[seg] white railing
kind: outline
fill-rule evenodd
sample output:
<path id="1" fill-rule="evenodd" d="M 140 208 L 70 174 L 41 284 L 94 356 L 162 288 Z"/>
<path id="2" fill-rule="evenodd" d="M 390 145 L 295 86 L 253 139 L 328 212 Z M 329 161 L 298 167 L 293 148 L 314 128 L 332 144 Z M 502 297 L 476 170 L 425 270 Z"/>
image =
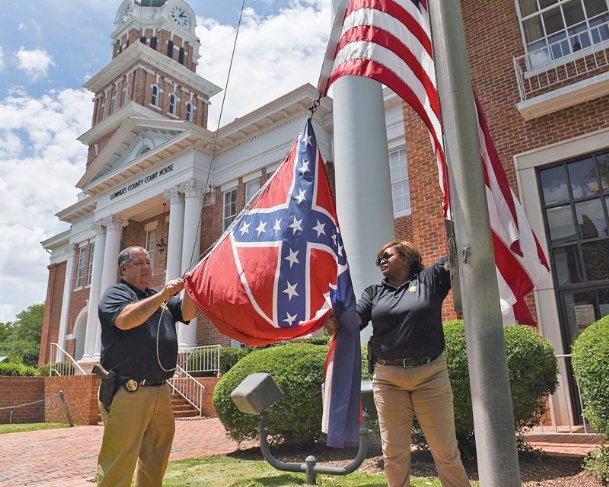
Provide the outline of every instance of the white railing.
<path id="1" fill-rule="evenodd" d="M 203 398 L 205 387 L 200 383 L 183 368 L 179 365 L 177 365 L 174 377 L 168 380 L 169 385 L 172 387 L 173 391 L 181 396 L 197 410 L 201 417 L 203 413 Z"/>
<path id="2" fill-rule="evenodd" d="M 86 373 L 73 357 L 59 345 L 56 343 L 50 343 L 49 356 L 50 357 L 49 366 L 49 375 L 53 375 L 53 373 L 60 376 L 73 375 L 86 375 Z"/>
<path id="3" fill-rule="evenodd" d="M 539 423 L 539 430 L 543 433 L 559 433 L 582 434 L 591 434 L 595 433 L 589 427 L 585 419 L 582 414 L 583 428 L 578 426 L 572 426 L 570 419 L 567 426 L 558 426 L 555 419 L 556 417 L 553 398 L 554 400 L 558 392 L 549 397 L 549 406 L 553 424 L 552 426 L 544 426 L 543 421 Z M 566 379 L 568 375 L 567 359 L 571 358 L 572 354 L 557 354 L 556 357 L 559 361 L 559 377 Z M 567 406 L 568 411 L 571 415 L 572 406 L 567 387 L 563 386 L 559 388 L 562 390 L 562 399 Z M 584 407 L 579 385 L 576 383 L 578 401 L 579 401 L 580 410 L 583 411 Z"/>
<path id="4" fill-rule="evenodd" d="M 609 40 L 606 35 L 609 30 L 609 21 L 601 24 L 525 54 L 514 58 L 514 65 L 521 102 L 548 91 L 552 86 L 586 74 L 591 74 L 609 65 Z"/>
<path id="5" fill-rule="evenodd" d="M 178 359 L 178 364 L 190 374 L 200 376 L 204 374 L 208 375 L 213 374 L 219 377 L 220 373 L 220 355 L 221 345 L 211 345 L 207 346 L 202 346 L 191 349 L 187 351 L 180 352 Z"/>

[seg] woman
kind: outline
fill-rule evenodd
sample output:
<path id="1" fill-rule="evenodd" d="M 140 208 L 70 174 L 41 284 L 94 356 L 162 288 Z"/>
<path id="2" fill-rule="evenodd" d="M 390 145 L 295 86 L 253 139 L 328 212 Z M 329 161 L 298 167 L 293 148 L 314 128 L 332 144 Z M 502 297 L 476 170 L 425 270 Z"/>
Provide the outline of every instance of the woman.
<path id="1" fill-rule="evenodd" d="M 442 303 L 451 286 L 449 273 L 442 262 L 424 269 L 419 251 L 409 242 L 392 241 L 383 246 L 378 252 L 376 261 L 384 277 L 381 283 L 367 287 L 356 304 L 361 329 L 372 319 L 373 333 L 368 346 L 374 366 L 373 385 L 374 397 L 378 414 L 386 476 L 389 487 L 409 486 L 410 469 L 411 432 L 414 415 L 418 419 L 432 454 L 443 486 L 470 486 L 460 458 L 455 431 L 452 393 L 445 359 L 442 353 L 445 346 L 442 324 Z"/>

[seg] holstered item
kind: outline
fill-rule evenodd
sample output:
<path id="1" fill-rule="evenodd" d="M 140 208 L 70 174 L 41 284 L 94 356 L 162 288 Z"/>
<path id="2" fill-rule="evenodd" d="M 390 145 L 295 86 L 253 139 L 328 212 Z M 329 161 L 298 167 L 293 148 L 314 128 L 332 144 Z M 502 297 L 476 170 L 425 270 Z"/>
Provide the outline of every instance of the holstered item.
<path id="1" fill-rule="evenodd" d="M 106 371 L 101 365 L 97 364 L 93 367 L 93 373 L 102 379 L 99 391 L 99 400 L 103 405 L 108 413 L 109 413 L 113 398 L 117 391 L 119 386 L 118 378 L 115 371 Z"/>
<path id="2" fill-rule="evenodd" d="M 369 375 L 374 373 L 374 368 L 376 360 L 372 351 L 371 343 L 370 339 L 367 344 L 367 367 Z"/>

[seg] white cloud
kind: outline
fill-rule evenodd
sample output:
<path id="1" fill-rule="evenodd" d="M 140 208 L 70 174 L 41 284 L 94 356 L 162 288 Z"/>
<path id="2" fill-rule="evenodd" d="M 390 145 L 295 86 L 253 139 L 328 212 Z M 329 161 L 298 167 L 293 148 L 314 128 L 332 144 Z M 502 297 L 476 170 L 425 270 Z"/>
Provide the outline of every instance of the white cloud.
<path id="1" fill-rule="evenodd" d="M 33 81 L 35 81 L 40 78 L 47 76 L 49 68 L 54 65 L 52 57 L 45 51 L 37 49 L 32 50 L 28 50 L 21 48 L 16 54 L 18 61 L 18 68 L 24 71 L 29 78 Z"/>
<path id="2" fill-rule="evenodd" d="M 76 201 L 76 190 L 74 186 L 84 171 L 86 160 L 86 147 L 75 139 L 90 127 L 92 109 L 91 94 L 84 90 L 69 90 L 51 92 L 40 98 L 31 98 L 21 91 L 16 90 L 0 102 L 0 198 L 2 205 L 0 217 L 0 322 L 13 321 L 16 314 L 32 304 L 44 302 L 48 276 L 48 256 L 39 242 L 67 228 L 53 214 Z"/>
<path id="3" fill-rule="evenodd" d="M 297 0 L 292 2 L 289 8 L 282 9 L 278 14 L 260 18 L 253 9 L 245 9 L 239 36 L 221 124 L 225 125 L 235 119 L 308 82 L 316 86 L 319 75 L 330 29 L 330 0 Z M 235 35 L 235 27 L 219 24 L 216 20 L 199 18 L 197 32 L 202 44 L 200 62 L 197 73 L 224 89 Z M 213 97 L 209 119 L 209 129 L 217 127 L 223 92 Z"/>

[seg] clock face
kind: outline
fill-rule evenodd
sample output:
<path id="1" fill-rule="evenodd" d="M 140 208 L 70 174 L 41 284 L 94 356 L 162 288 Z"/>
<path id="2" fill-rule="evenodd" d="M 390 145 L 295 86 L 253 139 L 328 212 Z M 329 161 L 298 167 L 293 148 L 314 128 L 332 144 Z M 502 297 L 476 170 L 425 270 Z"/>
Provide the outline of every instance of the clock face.
<path id="1" fill-rule="evenodd" d="M 134 10 L 132 5 L 128 5 L 123 12 L 122 16 L 121 17 L 121 22 L 124 23 L 133 15 L 134 11 Z"/>
<path id="2" fill-rule="evenodd" d="M 179 27 L 184 28 L 188 28 L 190 25 L 190 19 L 185 9 L 179 6 L 173 6 L 170 11 L 170 17 Z"/>

